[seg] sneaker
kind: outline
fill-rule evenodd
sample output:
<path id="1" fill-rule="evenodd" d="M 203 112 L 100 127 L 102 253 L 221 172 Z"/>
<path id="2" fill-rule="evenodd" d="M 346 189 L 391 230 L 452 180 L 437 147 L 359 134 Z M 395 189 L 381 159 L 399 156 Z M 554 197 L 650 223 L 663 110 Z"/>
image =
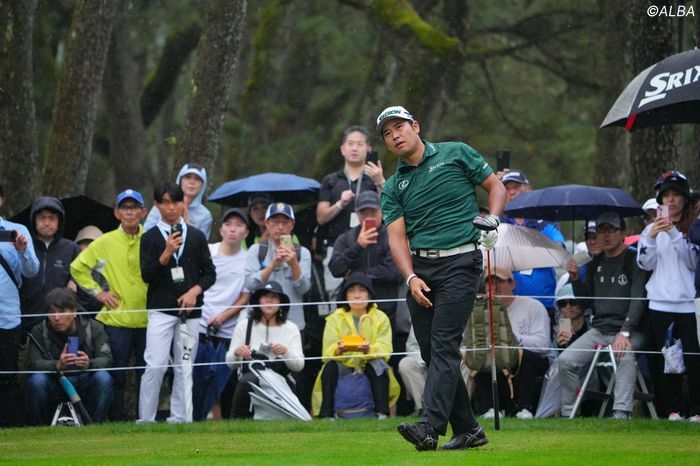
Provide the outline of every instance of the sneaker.
<path id="1" fill-rule="evenodd" d="M 613 410 L 612 417 L 613 419 L 620 420 L 627 420 L 631 419 L 631 413 L 627 411 L 621 410 Z"/>
<path id="2" fill-rule="evenodd" d="M 493 408 L 491 408 L 483 414 L 482 415 L 483 418 L 486 419 L 493 419 L 495 416 L 495 412 Z"/>
<path id="3" fill-rule="evenodd" d="M 439 447 L 442 450 L 459 450 L 479 447 L 487 444 L 488 440 L 482 427 L 479 426 L 471 432 L 455 435 L 446 443 Z"/>
<path id="4" fill-rule="evenodd" d="M 527 409 L 522 409 L 515 415 L 519 419 L 533 419 L 534 417 L 532 413 Z"/>
<path id="5" fill-rule="evenodd" d="M 438 434 L 430 425 L 424 422 L 418 422 L 413 424 L 409 423 L 403 423 L 398 425 L 397 428 L 398 432 L 404 437 L 404 439 L 413 444 L 418 451 L 432 451 L 436 450 L 438 442 Z"/>
<path id="6" fill-rule="evenodd" d="M 377 413 L 377 419 L 380 420 L 385 420 L 387 419 L 387 415 L 382 413 Z"/>
<path id="7" fill-rule="evenodd" d="M 688 421 L 694 423 L 700 423 L 700 415 L 697 415 L 697 414 L 688 418 Z"/>
<path id="8" fill-rule="evenodd" d="M 685 419 L 684 418 L 680 413 L 676 412 L 671 412 L 668 417 L 668 420 L 671 421 L 682 421 Z"/>

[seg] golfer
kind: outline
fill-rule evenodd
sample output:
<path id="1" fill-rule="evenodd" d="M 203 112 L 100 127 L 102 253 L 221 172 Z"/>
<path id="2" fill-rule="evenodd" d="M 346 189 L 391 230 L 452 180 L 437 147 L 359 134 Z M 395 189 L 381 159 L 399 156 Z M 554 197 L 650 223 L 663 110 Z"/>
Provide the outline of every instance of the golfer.
<path id="1" fill-rule="evenodd" d="M 473 305 L 482 270 L 482 255 L 478 248 L 478 241 L 488 250 L 494 247 L 497 238 L 496 227 L 505 202 L 505 188 L 481 155 L 468 145 L 456 142 L 434 143 L 421 140 L 419 123 L 404 107 L 396 106 L 385 109 L 377 118 L 377 130 L 391 152 L 399 157 L 396 173 L 386 182 L 382 197 L 382 206 L 388 230 L 389 244 L 394 261 L 410 289 L 407 298 L 414 330 L 423 358 L 429 365 L 423 399 L 423 418 L 415 424 L 404 423 L 398 426 L 399 433 L 419 450 L 436 450 L 439 435 L 445 435 L 449 421 L 454 435 L 441 449 L 465 449 L 485 445 L 488 441 L 482 428 L 474 418 L 465 383 L 460 374 L 460 359 L 459 346 Z M 478 184 L 489 193 L 490 215 L 479 218 L 479 223 L 492 231 L 479 232 L 472 222 L 479 215 L 475 191 Z"/>

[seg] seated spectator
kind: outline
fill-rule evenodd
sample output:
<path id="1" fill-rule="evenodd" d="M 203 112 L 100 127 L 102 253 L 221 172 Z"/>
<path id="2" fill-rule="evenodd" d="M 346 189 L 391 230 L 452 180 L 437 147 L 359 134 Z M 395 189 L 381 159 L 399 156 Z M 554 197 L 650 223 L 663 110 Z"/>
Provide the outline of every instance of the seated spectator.
<path id="1" fill-rule="evenodd" d="M 587 265 L 585 277 L 581 275 L 579 268 L 572 259 L 567 265 L 574 293 L 579 296 L 594 296 L 594 318 L 592 328 L 572 343 L 559 357 L 559 374 L 562 393 L 562 416 L 569 417 L 577 396 L 576 389 L 581 386 L 580 377 L 581 369 L 589 366 L 594 356 L 593 351 L 587 351 L 598 345 L 611 345 L 618 359 L 616 380 L 614 391 L 613 417 L 617 419 L 628 419 L 631 415 L 637 368 L 635 356 L 630 350 L 639 349 L 643 342 L 643 336 L 636 330 L 645 310 L 646 304 L 642 299 L 630 300 L 618 299 L 624 297 L 643 298 L 646 275 L 636 264 L 636 253 L 624 244 L 626 229 L 624 220 L 617 214 L 606 211 L 597 220 L 597 233 L 602 252 Z"/>
<path id="2" fill-rule="evenodd" d="M 300 331 L 295 324 L 287 319 L 290 300 L 279 283 L 271 281 L 264 284 L 251 297 L 250 304 L 253 308 L 249 316 L 236 326 L 226 358 L 227 364 L 233 369 L 238 369 L 239 377 L 233 397 L 231 418 L 247 418 L 252 417 L 250 394 L 252 384 L 257 384 L 259 379 L 250 369 L 250 365 L 243 361 L 262 360 L 261 364 L 255 364 L 256 370 L 261 369 L 264 363 L 264 370 L 273 370 L 285 377 L 291 389 L 295 389 L 290 372 L 300 372 L 304 365 Z M 285 361 L 273 361 L 276 359 L 284 359 Z"/>
<path id="3" fill-rule="evenodd" d="M 317 379 L 314 389 L 313 411 L 320 417 L 334 417 L 335 391 L 339 378 L 354 371 L 363 372 L 369 380 L 372 391 L 372 396 L 378 417 L 383 418 L 389 415 L 389 407 L 395 403 L 399 393 L 398 387 L 388 363 L 389 355 L 393 351 L 391 327 L 387 316 L 372 301 L 374 293 L 370 278 L 365 273 L 355 272 L 345 279 L 340 298 L 347 302 L 327 317 L 323 338 L 323 355 L 325 363 Z M 366 342 L 355 348 L 344 346 L 342 337 L 362 335 Z M 353 356 L 336 359 L 339 356 Z M 384 356 L 374 356 L 380 353 Z"/>
<path id="4" fill-rule="evenodd" d="M 565 284 L 558 292 L 555 301 L 555 305 L 560 315 L 559 324 L 557 327 L 556 340 L 558 348 L 565 348 L 569 346 L 588 330 L 588 325 L 584 316 L 584 312 L 574 294 L 571 284 Z"/>
<path id="5" fill-rule="evenodd" d="M 526 419 L 532 419 L 536 410 L 544 375 L 549 367 L 548 350 L 550 343 L 550 324 L 547 312 L 543 304 L 533 298 L 522 296 L 514 296 L 515 282 L 511 271 L 500 268 L 495 268 L 491 270 L 494 287 L 494 294 L 501 305 L 506 307 L 513 333 L 522 348 L 519 367 L 510 380 L 512 387 L 510 399 L 504 399 L 503 393 L 500 394 L 500 406 L 505 407 L 506 415 Z M 476 390 L 483 406 L 486 401 L 491 399 L 491 374 L 481 372 L 474 378 Z M 508 382 L 500 372 L 499 385 L 505 386 Z"/>
<path id="6" fill-rule="evenodd" d="M 407 391 L 407 398 L 414 401 L 414 413 L 420 416 L 422 413 L 422 399 L 427 373 L 427 365 L 420 355 L 420 349 L 412 327 L 411 329 L 406 344 L 406 352 L 416 354 L 409 354 L 400 360 L 398 370 Z"/>
<path id="7" fill-rule="evenodd" d="M 27 380 L 27 397 L 29 422 L 34 425 L 49 425 L 56 406 L 64 398 L 64 393 L 58 382 L 55 371 L 83 371 L 65 374 L 74 386 L 82 399 L 93 422 L 101 422 L 105 421 L 112 400 L 112 379 L 107 370 L 92 370 L 109 368 L 112 364 L 112 357 L 106 334 L 102 324 L 88 317 L 77 315 L 78 303 L 73 293 L 65 288 L 56 288 L 47 293 L 45 300 L 47 312 L 51 314 L 41 323 L 35 326 L 31 332 L 28 355 L 28 369 L 32 371 L 47 371 L 51 373 L 30 374 Z M 78 353 L 68 353 L 68 337 L 78 337 Z"/>

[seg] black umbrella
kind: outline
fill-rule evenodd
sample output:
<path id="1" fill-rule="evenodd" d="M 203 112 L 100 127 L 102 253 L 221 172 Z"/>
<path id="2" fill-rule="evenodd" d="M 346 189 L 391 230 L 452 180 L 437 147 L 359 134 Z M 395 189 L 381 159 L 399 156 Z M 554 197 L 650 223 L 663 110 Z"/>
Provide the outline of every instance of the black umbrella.
<path id="1" fill-rule="evenodd" d="M 65 212 L 63 237 L 71 240 L 75 239 L 79 230 L 89 225 L 94 225 L 104 232 L 107 232 L 115 229 L 119 226 L 119 222 L 114 215 L 114 211 L 112 207 L 107 206 L 84 195 L 78 195 L 61 199 Z M 30 214 L 31 206 L 28 206 L 10 220 L 17 223 L 27 226 L 31 232 L 30 221 Z"/>
<path id="2" fill-rule="evenodd" d="M 623 126 L 630 132 L 635 129 L 666 124 L 691 123 L 700 124 L 700 50 L 696 49 L 670 56 L 644 70 L 629 83 L 609 111 L 600 127 Z"/>

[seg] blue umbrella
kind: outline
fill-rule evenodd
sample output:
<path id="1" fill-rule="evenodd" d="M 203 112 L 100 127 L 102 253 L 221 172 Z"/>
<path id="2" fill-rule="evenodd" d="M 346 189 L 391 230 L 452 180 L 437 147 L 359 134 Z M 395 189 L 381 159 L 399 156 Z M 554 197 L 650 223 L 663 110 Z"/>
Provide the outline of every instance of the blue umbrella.
<path id="1" fill-rule="evenodd" d="M 521 193 L 505 208 L 505 213 L 512 217 L 517 217 L 550 220 L 584 220 L 597 218 L 600 214 L 610 211 L 625 217 L 645 215 L 640 205 L 631 195 L 620 189 L 579 185 L 563 185 Z"/>
<path id="2" fill-rule="evenodd" d="M 316 201 L 321 184 L 315 180 L 291 174 L 277 173 L 265 173 L 225 183 L 216 189 L 208 199 L 210 201 L 233 207 L 243 207 L 247 206 L 248 197 L 254 193 L 263 193 L 270 194 L 274 200 L 291 204 L 297 204 Z"/>

